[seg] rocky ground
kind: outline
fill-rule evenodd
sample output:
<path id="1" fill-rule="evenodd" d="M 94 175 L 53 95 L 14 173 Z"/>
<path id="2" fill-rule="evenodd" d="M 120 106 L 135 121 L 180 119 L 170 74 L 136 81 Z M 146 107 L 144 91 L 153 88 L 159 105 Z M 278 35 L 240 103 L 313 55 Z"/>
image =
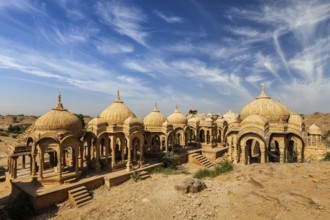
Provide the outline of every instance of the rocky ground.
<path id="1" fill-rule="evenodd" d="M 109 189 L 102 187 L 94 191 L 92 203 L 80 208 L 71 208 L 67 202 L 58 205 L 57 209 L 34 218 L 38 219 L 143 219 L 271 219 L 329 219 L 330 213 L 330 162 L 315 162 L 314 163 L 276 164 L 236 165 L 233 171 L 213 179 L 204 180 L 207 188 L 198 193 L 184 193 L 175 190 L 175 185 L 193 174 L 180 174 L 174 175 L 154 174 L 148 179 L 136 182 L 131 180 L 119 186 Z M 195 165 L 187 164 L 180 168 L 193 173 L 197 170 Z"/>

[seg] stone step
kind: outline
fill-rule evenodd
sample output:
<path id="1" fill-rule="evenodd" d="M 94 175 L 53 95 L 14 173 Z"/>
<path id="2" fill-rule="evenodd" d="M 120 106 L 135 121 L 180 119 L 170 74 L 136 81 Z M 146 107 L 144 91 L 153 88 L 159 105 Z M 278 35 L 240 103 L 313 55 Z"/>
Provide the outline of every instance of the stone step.
<path id="1" fill-rule="evenodd" d="M 68 190 L 68 193 L 72 193 L 71 194 L 78 191 L 85 190 L 86 189 L 87 190 L 85 186 L 81 186 L 70 190 Z"/>
<path id="2" fill-rule="evenodd" d="M 79 208 L 88 204 L 91 203 L 92 200 L 88 200 L 84 202 L 77 205 L 78 209 Z"/>
<path id="3" fill-rule="evenodd" d="M 77 197 L 78 196 L 86 193 L 86 190 L 80 190 L 82 191 L 77 191 L 73 193 L 70 194 L 74 197 Z"/>
<path id="4" fill-rule="evenodd" d="M 145 171 L 141 171 L 139 176 L 140 180 L 144 180 L 151 177 L 149 173 L 150 172 Z"/>
<path id="5" fill-rule="evenodd" d="M 92 198 L 91 196 L 88 197 L 84 197 L 80 199 L 77 201 L 76 202 L 76 206 L 78 206 L 78 205 L 88 201 L 93 199 Z"/>
<path id="6" fill-rule="evenodd" d="M 88 192 L 84 191 L 83 192 L 83 193 L 76 195 L 73 196 L 76 202 L 77 201 L 78 201 L 82 198 L 86 197 L 90 197 L 90 194 Z"/>

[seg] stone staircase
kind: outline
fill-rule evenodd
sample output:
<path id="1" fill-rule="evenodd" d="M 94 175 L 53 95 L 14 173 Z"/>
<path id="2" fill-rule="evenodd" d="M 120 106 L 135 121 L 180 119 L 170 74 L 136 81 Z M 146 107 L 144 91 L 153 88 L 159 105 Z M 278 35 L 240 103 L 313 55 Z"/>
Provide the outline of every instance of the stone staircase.
<path id="1" fill-rule="evenodd" d="M 140 180 L 144 180 L 152 177 L 150 175 L 149 172 L 145 171 L 144 171 L 140 171 L 139 176 L 139 178 Z"/>
<path id="2" fill-rule="evenodd" d="M 203 167 L 210 168 L 214 166 L 214 165 L 211 161 L 202 155 L 197 153 L 194 153 L 192 156 L 199 164 L 205 166 Z"/>
<path id="3" fill-rule="evenodd" d="M 78 207 L 78 208 L 83 206 L 91 202 L 92 198 L 90 194 L 85 186 L 81 186 L 70 190 L 68 190 L 68 197 L 69 201 L 73 206 Z"/>

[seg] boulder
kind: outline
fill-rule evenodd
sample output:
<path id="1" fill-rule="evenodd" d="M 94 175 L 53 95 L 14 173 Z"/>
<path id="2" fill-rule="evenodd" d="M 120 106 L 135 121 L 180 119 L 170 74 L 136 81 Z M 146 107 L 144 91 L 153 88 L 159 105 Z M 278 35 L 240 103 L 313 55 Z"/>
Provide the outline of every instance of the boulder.
<path id="1" fill-rule="evenodd" d="M 186 178 L 183 182 L 179 183 L 176 184 L 175 187 L 176 190 L 181 191 L 185 193 L 195 193 L 199 192 L 204 189 L 207 188 L 204 182 L 200 180 L 192 178 Z"/>

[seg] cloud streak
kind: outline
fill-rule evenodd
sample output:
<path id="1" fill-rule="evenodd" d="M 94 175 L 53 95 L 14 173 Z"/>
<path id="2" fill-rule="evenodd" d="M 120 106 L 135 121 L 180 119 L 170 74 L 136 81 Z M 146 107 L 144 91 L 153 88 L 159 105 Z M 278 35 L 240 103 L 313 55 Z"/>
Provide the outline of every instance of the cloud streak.
<path id="1" fill-rule="evenodd" d="M 146 39 L 149 35 L 145 29 L 142 24 L 148 20 L 146 16 L 139 8 L 126 6 L 114 1 L 109 2 L 99 2 L 96 6 L 97 12 L 103 22 L 107 25 L 116 30 L 119 34 L 124 35 L 132 39 L 142 45 L 147 47 Z"/>

